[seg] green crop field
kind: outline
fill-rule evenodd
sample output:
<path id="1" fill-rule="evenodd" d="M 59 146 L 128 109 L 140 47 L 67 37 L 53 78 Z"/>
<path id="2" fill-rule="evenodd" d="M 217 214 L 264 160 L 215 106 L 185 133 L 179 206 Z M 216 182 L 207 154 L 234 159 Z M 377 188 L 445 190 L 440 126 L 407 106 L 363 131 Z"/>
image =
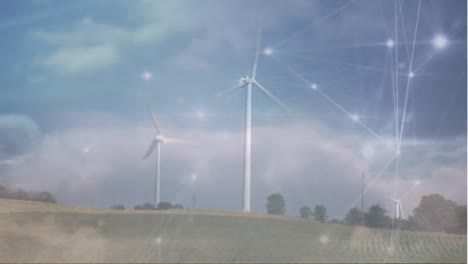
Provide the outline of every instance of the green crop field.
<path id="1" fill-rule="evenodd" d="M 393 248 L 390 243 L 390 230 L 381 230 L 335 224 L 318 223 L 312 220 L 302 220 L 291 218 L 239 213 L 183 210 L 156 212 L 99 210 L 37 203 L 6 200 L 0 200 L 0 262 L 384 262 L 428 262 L 439 263 L 466 262 L 466 236 L 449 235 L 438 233 L 409 232 L 403 231 L 395 232 Z"/>

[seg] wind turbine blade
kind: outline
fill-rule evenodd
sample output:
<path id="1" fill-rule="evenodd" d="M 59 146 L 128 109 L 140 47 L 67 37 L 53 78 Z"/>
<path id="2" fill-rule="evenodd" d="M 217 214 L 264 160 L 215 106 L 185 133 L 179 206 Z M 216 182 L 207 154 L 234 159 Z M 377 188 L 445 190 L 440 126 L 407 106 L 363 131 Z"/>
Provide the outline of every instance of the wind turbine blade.
<path id="1" fill-rule="evenodd" d="M 161 131 L 156 118 L 152 110 L 148 104 L 146 102 L 145 104 L 152 118 L 152 121 L 155 128 L 158 134 L 162 133 L 161 132 Z"/>
<path id="2" fill-rule="evenodd" d="M 230 93 L 231 93 L 240 88 L 241 88 L 248 84 L 246 83 L 240 83 L 236 85 L 221 92 L 216 95 L 217 98 L 223 97 Z"/>
<path id="3" fill-rule="evenodd" d="M 261 26 L 259 26 L 257 35 L 256 50 L 255 56 L 252 73 L 252 79 L 254 79 L 255 81 L 256 75 L 258 64 L 260 53 L 260 46 L 262 34 L 262 31 Z"/>
<path id="4" fill-rule="evenodd" d="M 391 197 L 387 195 L 384 195 L 385 197 L 391 200 L 392 200 L 392 202 L 396 201 Z"/>
<path id="5" fill-rule="evenodd" d="M 190 141 L 183 140 L 172 138 L 165 138 L 165 141 L 168 143 L 175 143 L 188 144 L 195 145 L 195 143 Z"/>
<path id="6" fill-rule="evenodd" d="M 401 218 L 405 218 L 404 213 L 403 207 L 401 202 L 399 202 L 399 206 L 401 215 Z"/>
<path id="7" fill-rule="evenodd" d="M 151 155 L 154 150 L 156 146 L 157 142 L 156 140 L 153 140 L 148 149 L 146 153 L 143 158 L 144 159 L 145 159 L 150 155 Z"/>
<path id="8" fill-rule="evenodd" d="M 282 108 L 288 113 L 291 114 L 292 112 L 285 104 L 271 93 L 264 87 L 255 80 L 254 79 L 254 84 L 262 91 L 268 96 Z"/>

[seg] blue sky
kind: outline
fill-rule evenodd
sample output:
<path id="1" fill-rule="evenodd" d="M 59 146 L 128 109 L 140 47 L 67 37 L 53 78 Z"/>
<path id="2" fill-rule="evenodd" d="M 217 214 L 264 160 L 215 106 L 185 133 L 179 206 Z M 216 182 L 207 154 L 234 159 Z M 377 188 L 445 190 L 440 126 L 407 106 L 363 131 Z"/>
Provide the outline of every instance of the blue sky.
<path id="1" fill-rule="evenodd" d="M 152 199 L 152 164 L 140 158 L 151 139 L 150 119 L 142 104 L 149 101 L 167 131 L 173 135 L 201 142 L 205 147 L 192 149 L 182 146 L 167 146 L 167 155 L 163 151 L 163 200 L 179 200 L 188 190 L 183 177 L 195 172 L 201 175 L 196 187 L 200 193 L 222 196 L 228 202 L 213 201 L 206 197 L 199 201 L 203 207 L 238 210 L 240 202 L 244 92 L 239 91 L 219 99 L 216 94 L 236 84 L 238 78 L 251 72 L 258 28 L 262 28 L 262 52 L 269 47 L 274 53 L 261 55 L 257 80 L 283 101 L 294 113 L 287 115 L 259 91 L 254 93 L 253 190 L 253 209 L 263 211 L 265 195 L 280 190 L 290 202 L 293 215 L 302 204 L 326 203 L 334 216 L 341 216 L 347 208 L 340 201 L 357 196 L 361 171 L 366 167 L 370 178 L 375 177 L 394 155 L 375 135 L 395 145 L 395 126 L 406 120 L 401 142 L 400 171 L 396 176 L 401 196 L 411 189 L 407 208 L 414 206 L 422 193 L 439 192 L 459 201 L 466 201 L 466 2 L 462 0 L 444 1 L 422 1 L 418 16 L 418 1 L 399 1 L 397 27 L 395 27 L 395 1 L 255 1 L 250 5 L 232 1 L 44 1 L 3 1 L 0 10 L 0 33 L 4 36 L 0 45 L 0 75 L 2 95 L 0 105 L 0 159 L 22 161 L 14 166 L 3 166 L 0 177 L 4 183 L 20 187 L 50 189 L 58 193 L 59 199 L 68 203 L 102 207 L 119 202 L 130 205 Z M 385 203 L 378 193 L 392 191 L 395 170 L 393 161 L 369 189 L 370 201 Z M 312 83 L 362 123 L 355 122 L 335 105 L 310 87 Z M 393 102 L 398 71 L 398 108 Z M 440 49 L 435 42 L 438 36 L 449 43 Z M 143 71 L 152 72 L 153 79 L 146 81 L 141 78 Z M 79 152 L 86 145 L 93 149 L 83 158 Z M 372 153 L 372 160 L 361 155 L 363 148 Z M 410 63 L 415 76 L 408 83 Z M 422 180 L 425 184 L 413 190 L 414 183 Z M 403 118 L 405 97 L 407 101 L 406 114 Z M 218 187 L 222 182 L 229 182 L 230 186 Z M 389 40 L 397 43 L 391 47 L 386 44 Z M 78 176 L 73 181 L 66 174 Z M 398 51 L 398 68 L 394 63 Z M 117 190 L 124 198 L 113 195 Z M 342 194 L 338 200 L 332 193 Z"/>

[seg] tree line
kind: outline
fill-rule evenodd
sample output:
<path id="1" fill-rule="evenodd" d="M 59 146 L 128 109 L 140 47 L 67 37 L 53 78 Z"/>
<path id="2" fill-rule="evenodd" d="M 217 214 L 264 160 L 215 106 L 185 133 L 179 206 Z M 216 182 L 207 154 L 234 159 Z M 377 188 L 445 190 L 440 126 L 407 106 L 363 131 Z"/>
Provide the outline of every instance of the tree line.
<path id="1" fill-rule="evenodd" d="M 57 203 L 57 201 L 54 195 L 49 192 L 43 191 L 45 192 L 40 192 L 26 191 L 22 189 L 14 189 L 8 188 L 2 185 L 0 185 L 0 198 L 7 199 L 23 200 L 28 201 L 33 201 L 51 203 Z"/>
<path id="2" fill-rule="evenodd" d="M 334 219 L 328 222 L 352 225 L 362 225 L 372 228 L 383 228 L 388 229 L 394 227 L 404 230 L 419 231 L 444 232 L 455 234 L 466 234 L 467 230 L 467 205 L 459 205 L 455 202 L 447 199 L 439 194 L 430 194 L 421 197 L 419 204 L 413 211 L 413 214 L 406 219 L 397 219 L 389 216 L 387 211 L 378 204 L 373 204 L 364 212 L 355 207 L 350 209 L 342 220 Z M 266 207 L 268 214 L 279 215 L 284 215 L 286 211 L 286 203 L 284 197 L 279 193 L 274 193 L 267 197 L 267 202 Z M 327 222 L 327 213 L 327 208 L 323 205 L 316 205 L 313 210 L 307 206 L 302 206 L 299 210 L 299 216 L 305 220 L 311 217 L 320 222 Z"/>
<path id="3" fill-rule="evenodd" d="M 145 203 L 136 205 L 132 208 L 135 210 L 160 210 L 179 209 L 184 209 L 183 205 L 179 204 L 172 204 L 168 202 L 160 202 L 155 208 L 154 205 L 150 203 Z M 111 209 L 118 210 L 126 210 L 125 206 L 121 204 L 117 204 L 110 207 Z"/>
<path id="4" fill-rule="evenodd" d="M 279 193 L 273 193 L 267 197 L 267 201 L 266 208 L 268 214 L 277 215 L 284 215 L 286 212 L 286 203 L 284 197 Z M 327 218 L 328 218 L 327 213 L 327 208 L 323 205 L 316 205 L 313 212 L 308 206 L 301 207 L 299 213 L 300 217 L 306 219 L 312 216 L 319 222 L 326 222 Z"/>

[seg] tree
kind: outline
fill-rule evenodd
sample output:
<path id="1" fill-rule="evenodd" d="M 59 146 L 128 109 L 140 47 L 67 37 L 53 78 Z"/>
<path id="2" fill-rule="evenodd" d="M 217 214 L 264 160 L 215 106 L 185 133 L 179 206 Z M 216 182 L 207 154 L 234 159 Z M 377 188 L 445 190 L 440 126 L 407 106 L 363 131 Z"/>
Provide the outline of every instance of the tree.
<path id="1" fill-rule="evenodd" d="M 300 212 L 299 213 L 301 218 L 305 219 L 309 218 L 312 214 L 312 210 L 307 206 L 304 206 L 300 208 Z"/>
<path id="2" fill-rule="evenodd" d="M 1 185 L 0 186 L 0 198 L 10 198 L 10 193 L 9 189 Z"/>
<path id="3" fill-rule="evenodd" d="M 175 204 L 173 208 L 178 209 L 184 209 L 183 205 L 179 204 Z"/>
<path id="4" fill-rule="evenodd" d="M 144 203 L 143 206 L 143 210 L 154 210 L 155 208 L 152 203 Z"/>
<path id="5" fill-rule="evenodd" d="M 459 229 L 461 229 L 456 233 L 462 234 L 466 234 L 467 232 L 467 206 L 465 205 L 460 205 L 458 206 L 457 206 L 455 214 L 456 214 L 456 217 Z"/>
<path id="6" fill-rule="evenodd" d="M 157 206 L 157 208 L 155 209 L 160 210 L 165 210 L 172 209 L 173 207 L 171 203 L 165 202 L 160 202 Z"/>
<path id="7" fill-rule="evenodd" d="M 467 209 L 466 205 L 458 205 L 454 210 L 454 219 L 453 223 L 447 223 L 447 225 L 444 229 L 445 232 L 455 234 L 466 234 L 467 230 Z"/>
<path id="8" fill-rule="evenodd" d="M 12 193 L 12 197 L 13 199 L 22 200 L 31 200 L 31 195 L 27 192 L 21 189 L 16 190 L 18 191 Z"/>
<path id="9" fill-rule="evenodd" d="M 13 190 L 1 185 L 0 186 L 0 198 L 9 199 L 26 200 L 30 201 L 34 201 L 50 203 L 57 203 L 55 196 L 53 195 L 49 192 L 38 192 L 26 191 L 22 189 Z"/>
<path id="10" fill-rule="evenodd" d="M 327 215 L 327 211 L 325 206 L 323 205 L 316 205 L 314 211 L 313 215 L 316 220 L 323 223 L 324 222 L 325 222 L 328 216 Z"/>
<path id="11" fill-rule="evenodd" d="M 407 230 L 414 231 L 418 230 L 417 225 L 415 221 L 415 220 L 414 216 L 409 216 L 407 220 L 403 219 L 400 220 L 400 225 L 402 230 Z"/>
<path id="12" fill-rule="evenodd" d="M 387 211 L 378 204 L 374 204 L 376 205 L 373 205 L 369 208 L 368 213 L 365 214 L 365 222 L 366 226 L 377 228 L 381 228 L 388 227 L 391 225 L 391 221 L 390 217 L 386 215 Z"/>
<path id="13" fill-rule="evenodd" d="M 111 209 L 118 210 L 125 210 L 125 206 L 120 204 L 115 205 L 111 206 Z"/>
<path id="14" fill-rule="evenodd" d="M 145 203 L 142 205 L 138 205 L 134 206 L 134 209 L 137 210 L 153 210 L 155 209 L 153 205 L 154 204 L 149 203 Z"/>
<path id="15" fill-rule="evenodd" d="M 336 219 L 331 219 L 333 220 L 329 221 L 329 223 L 338 224 L 343 224 L 343 221 Z"/>
<path id="16" fill-rule="evenodd" d="M 51 193 L 47 192 L 41 192 L 32 200 L 34 200 L 42 202 L 51 203 L 56 203 L 56 199 Z"/>
<path id="17" fill-rule="evenodd" d="M 267 202 L 266 207 L 268 214 L 279 215 L 284 215 L 286 211 L 286 205 L 284 197 L 279 193 L 274 193 L 267 197 Z"/>
<path id="18" fill-rule="evenodd" d="M 362 223 L 363 217 L 363 212 L 357 208 L 355 207 L 349 210 L 344 219 L 344 221 L 346 224 L 353 225 L 359 225 Z"/>
<path id="19" fill-rule="evenodd" d="M 456 221 L 456 208 L 457 206 L 455 202 L 446 199 L 439 194 L 429 194 L 431 195 L 422 196 L 418 207 L 413 210 L 415 223 L 417 227 L 417 229 L 431 231 L 444 231 L 448 227 L 455 225 Z"/>

